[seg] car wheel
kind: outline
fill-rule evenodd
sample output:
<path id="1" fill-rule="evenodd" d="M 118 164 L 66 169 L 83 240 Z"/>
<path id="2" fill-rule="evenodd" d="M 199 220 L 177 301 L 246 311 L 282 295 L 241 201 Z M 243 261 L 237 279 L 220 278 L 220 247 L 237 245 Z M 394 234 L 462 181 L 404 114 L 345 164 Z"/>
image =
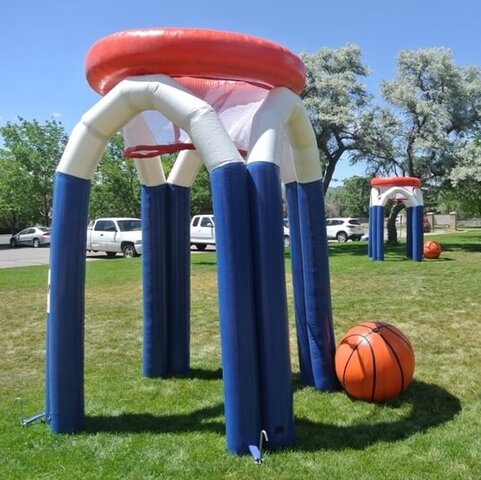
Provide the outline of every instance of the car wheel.
<path id="1" fill-rule="evenodd" d="M 17 241 L 13 238 L 11 239 L 10 240 L 10 247 L 12 248 L 16 248 L 17 246 Z"/>
<path id="2" fill-rule="evenodd" d="M 131 243 L 126 243 L 122 248 L 122 252 L 124 257 L 127 258 L 132 258 L 137 255 L 133 244 Z"/>
<path id="3" fill-rule="evenodd" d="M 197 250 L 202 251 L 204 251 L 205 250 L 207 245 L 205 244 L 196 244 L 196 246 Z"/>
<path id="4" fill-rule="evenodd" d="M 348 238 L 347 233 L 342 231 L 337 233 L 336 238 L 338 242 L 343 243 L 347 242 Z"/>
<path id="5" fill-rule="evenodd" d="M 107 257 L 110 258 L 114 258 L 116 256 L 116 252 L 106 252 Z"/>
<path id="6" fill-rule="evenodd" d="M 289 247 L 290 245 L 290 237 L 288 236 L 284 236 L 284 247 Z"/>
<path id="7" fill-rule="evenodd" d="M 40 245 L 40 241 L 36 238 L 34 238 L 32 244 L 34 248 L 38 248 Z"/>

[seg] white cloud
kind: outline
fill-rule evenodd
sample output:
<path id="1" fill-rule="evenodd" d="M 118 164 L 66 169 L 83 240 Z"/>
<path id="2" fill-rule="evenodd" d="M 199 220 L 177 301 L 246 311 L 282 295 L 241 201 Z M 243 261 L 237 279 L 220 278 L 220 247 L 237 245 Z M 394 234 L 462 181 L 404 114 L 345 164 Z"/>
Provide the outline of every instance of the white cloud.
<path id="1" fill-rule="evenodd" d="M 62 117 L 62 113 L 58 112 L 53 112 L 52 111 L 51 116 L 55 119 Z"/>

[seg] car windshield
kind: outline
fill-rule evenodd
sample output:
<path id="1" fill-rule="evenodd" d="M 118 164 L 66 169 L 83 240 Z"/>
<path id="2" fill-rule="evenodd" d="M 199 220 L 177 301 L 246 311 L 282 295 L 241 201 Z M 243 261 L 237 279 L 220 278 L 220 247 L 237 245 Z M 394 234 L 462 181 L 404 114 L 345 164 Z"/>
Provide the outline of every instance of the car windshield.
<path id="1" fill-rule="evenodd" d="M 349 219 L 348 223 L 349 223 L 353 225 L 361 225 L 361 223 L 359 219 Z"/>
<path id="2" fill-rule="evenodd" d="M 120 220 L 117 222 L 119 227 L 120 231 L 136 231 L 141 230 L 141 221 L 139 220 Z"/>
<path id="3" fill-rule="evenodd" d="M 39 231 L 40 230 L 43 232 L 50 232 L 50 228 L 44 227 L 39 227 Z"/>

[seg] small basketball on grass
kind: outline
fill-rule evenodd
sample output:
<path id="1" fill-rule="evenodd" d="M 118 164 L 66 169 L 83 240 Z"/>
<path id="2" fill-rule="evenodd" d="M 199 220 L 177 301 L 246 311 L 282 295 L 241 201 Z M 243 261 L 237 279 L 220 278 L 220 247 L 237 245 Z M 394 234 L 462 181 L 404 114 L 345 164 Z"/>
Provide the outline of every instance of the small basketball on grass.
<path id="1" fill-rule="evenodd" d="M 396 397 L 408 387 L 412 380 L 415 364 L 414 353 L 410 341 L 400 330 L 392 325 L 380 322 L 366 322 L 352 328 L 342 337 L 335 354 L 335 367 L 337 376 L 343 388 L 354 398 L 374 402 L 382 402 Z"/>
<path id="2" fill-rule="evenodd" d="M 439 257 L 441 253 L 442 250 L 440 245 L 438 242 L 430 240 L 430 241 L 425 242 L 423 246 L 423 254 L 425 258 L 430 259 L 435 259 Z"/>

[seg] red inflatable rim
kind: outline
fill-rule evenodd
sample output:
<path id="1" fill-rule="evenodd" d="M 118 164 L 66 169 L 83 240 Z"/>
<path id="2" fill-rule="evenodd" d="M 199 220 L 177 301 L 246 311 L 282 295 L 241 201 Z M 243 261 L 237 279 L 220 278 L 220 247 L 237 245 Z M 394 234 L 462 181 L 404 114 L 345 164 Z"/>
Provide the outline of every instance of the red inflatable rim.
<path id="1" fill-rule="evenodd" d="M 164 74 L 174 77 L 184 76 L 245 81 L 261 85 L 267 88 L 286 86 L 298 95 L 302 92 L 305 82 L 305 68 L 301 59 L 281 45 L 256 37 L 243 34 L 204 29 L 184 28 L 149 28 L 122 31 L 102 38 L 93 45 L 87 54 L 85 66 L 88 83 L 97 92 L 104 95 L 123 79 L 130 76 Z"/>
<path id="2" fill-rule="evenodd" d="M 386 177 L 382 178 L 373 178 L 371 181 L 371 187 L 380 186 L 387 186 L 385 187 L 394 186 L 404 186 L 415 187 L 419 188 L 421 185 L 421 179 L 414 177 Z"/>

